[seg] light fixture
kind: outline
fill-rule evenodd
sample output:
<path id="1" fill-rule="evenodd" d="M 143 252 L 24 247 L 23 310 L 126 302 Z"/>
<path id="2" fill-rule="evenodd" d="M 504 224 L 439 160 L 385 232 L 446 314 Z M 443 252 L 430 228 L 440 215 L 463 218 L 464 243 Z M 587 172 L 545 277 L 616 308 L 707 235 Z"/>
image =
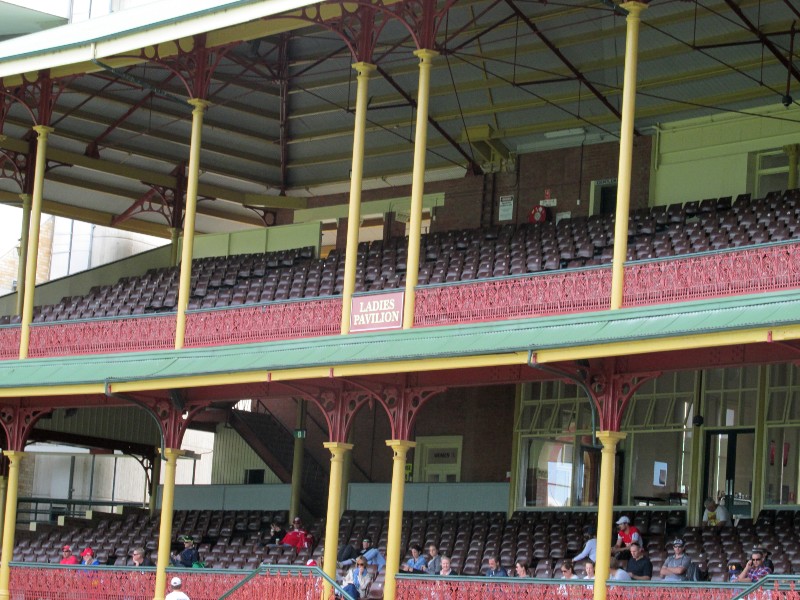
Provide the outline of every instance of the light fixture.
<path id="1" fill-rule="evenodd" d="M 581 127 L 566 129 L 553 131 L 549 131 L 544 133 L 544 137 L 548 139 L 552 139 L 584 135 L 587 131 Z"/>

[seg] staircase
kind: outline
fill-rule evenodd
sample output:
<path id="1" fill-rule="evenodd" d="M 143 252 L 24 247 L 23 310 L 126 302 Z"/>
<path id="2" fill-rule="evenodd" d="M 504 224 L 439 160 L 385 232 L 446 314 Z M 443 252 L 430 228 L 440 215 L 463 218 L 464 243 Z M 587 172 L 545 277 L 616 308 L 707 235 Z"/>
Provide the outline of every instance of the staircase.
<path id="1" fill-rule="evenodd" d="M 258 413 L 233 409 L 229 423 L 253 449 L 282 482 L 291 483 L 294 446 L 294 435 L 273 414 L 268 411 Z M 301 502 L 310 513 L 316 516 L 324 516 L 326 511 L 328 491 L 329 474 L 306 449 L 304 453 L 301 492 Z"/>

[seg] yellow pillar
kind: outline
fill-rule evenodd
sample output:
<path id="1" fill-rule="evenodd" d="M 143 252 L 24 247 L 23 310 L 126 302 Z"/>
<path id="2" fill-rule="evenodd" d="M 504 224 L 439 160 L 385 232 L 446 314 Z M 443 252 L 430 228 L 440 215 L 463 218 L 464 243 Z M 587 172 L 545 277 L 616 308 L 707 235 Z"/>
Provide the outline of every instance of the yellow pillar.
<path id="1" fill-rule="evenodd" d="M 376 67 L 372 64 L 364 62 L 358 62 L 352 66 L 357 72 L 357 88 L 352 161 L 351 166 L 349 203 L 342 308 L 341 333 L 346 335 L 350 330 L 350 322 L 352 297 L 355 290 L 355 283 L 357 263 L 357 253 L 360 225 L 360 211 L 363 174 L 364 152 L 369 77 Z"/>
<path id="2" fill-rule="evenodd" d="M 23 311 L 28 251 L 29 233 L 31 214 L 32 196 L 29 194 L 19 194 L 22 201 L 22 217 L 18 268 L 17 285 L 16 314 L 21 316 Z"/>
<path id="3" fill-rule="evenodd" d="M 331 453 L 331 463 L 325 537 L 325 543 L 323 559 L 323 570 L 331 579 L 335 580 L 339 531 L 341 512 L 341 497 L 342 469 L 345 454 L 354 448 L 352 444 L 340 442 L 327 442 L 323 444 Z M 330 595 L 330 586 L 326 584 L 325 599 Z"/>
<path id="4" fill-rule="evenodd" d="M 607 582 L 609 573 L 610 553 L 612 544 L 614 478 L 615 480 L 615 456 L 617 444 L 627 436 L 623 433 L 612 431 L 598 432 L 597 437 L 603 445 L 601 453 L 600 488 L 598 504 L 597 551 L 597 560 L 595 569 L 594 600 L 606 600 Z"/>
<path id="5" fill-rule="evenodd" d="M 289 521 L 292 522 L 295 517 L 299 515 L 300 511 L 300 499 L 301 495 L 304 451 L 306 419 L 306 401 L 301 399 L 297 404 L 296 423 L 293 453 L 293 461 L 291 479 L 291 492 Z"/>
<path id="6" fill-rule="evenodd" d="M 205 100 L 197 99 L 192 99 L 188 101 L 194 108 L 192 115 L 192 125 L 186 194 L 184 221 L 184 233 L 182 249 L 176 324 L 175 349 L 183 349 L 184 342 L 186 318 L 186 312 L 188 305 L 190 290 L 197 196 L 202 128 L 204 113 L 208 105 Z"/>
<path id="7" fill-rule="evenodd" d="M 395 576 L 399 569 L 399 564 L 402 558 L 400 545 L 401 539 L 405 478 L 405 468 L 407 451 L 416 446 L 414 442 L 403 440 L 389 440 L 385 442 L 393 451 L 392 483 L 391 487 L 386 564 L 386 573 L 384 595 L 384 600 L 395 600 L 396 588 Z"/>
<path id="8" fill-rule="evenodd" d="M 788 155 L 789 161 L 788 182 L 787 189 L 796 189 L 798 186 L 798 160 L 800 153 L 800 144 L 792 144 L 790 145 L 784 146 L 783 150 Z"/>
<path id="9" fill-rule="evenodd" d="M 419 76 L 414 153 L 410 213 L 410 221 L 405 292 L 404 301 L 403 329 L 409 329 L 414 325 L 415 289 L 418 282 L 420 247 L 422 204 L 424 189 L 425 163 L 427 144 L 428 111 L 430 91 L 430 75 L 433 58 L 439 54 L 435 50 L 419 49 L 413 53 L 419 58 Z"/>
<path id="10" fill-rule="evenodd" d="M 342 481 L 341 486 L 342 490 L 341 497 L 341 506 L 343 510 L 347 509 L 349 494 L 349 485 L 353 461 L 353 452 L 347 452 L 344 458 L 342 469 Z M 348 443 L 352 444 L 354 441 L 353 429 L 351 429 L 348 436 Z"/>
<path id="11" fill-rule="evenodd" d="M 161 506 L 161 515 L 160 524 L 154 600 L 164 600 L 166 588 L 166 569 L 170 564 L 170 554 L 173 517 L 174 497 L 175 475 L 177 458 L 182 455 L 183 451 L 173 448 L 165 448 L 165 472 Z"/>
<path id="12" fill-rule="evenodd" d="M 637 70 L 638 60 L 638 44 L 640 21 L 640 14 L 646 7 L 645 3 L 637 1 L 629 1 L 620 5 L 628 11 L 625 62 L 623 88 L 617 197 L 612 270 L 611 310 L 622 307 L 623 298 L 624 276 L 623 266 L 626 259 L 631 180 Z"/>
<path id="13" fill-rule="evenodd" d="M 7 497 L 3 531 L 2 548 L 2 557 L 0 561 L 0 600 L 7 600 L 10 596 L 9 584 L 10 576 L 10 568 L 9 563 L 13 554 L 17 513 L 17 508 L 19 473 L 20 463 L 25 453 L 18 451 L 4 451 L 9 460 Z"/>
<path id="14" fill-rule="evenodd" d="M 45 168 L 48 134 L 54 130 L 45 126 L 37 125 L 32 128 L 38 134 L 30 222 L 25 271 L 25 286 L 21 320 L 20 343 L 20 359 L 27 359 L 30 337 L 30 324 L 32 320 L 37 267 L 38 251 Z"/>
<path id="15" fill-rule="evenodd" d="M 178 266 L 179 247 L 180 229 L 175 227 L 170 228 L 170 237 L 171 241 L 170 256 L 170 266 Z"/>

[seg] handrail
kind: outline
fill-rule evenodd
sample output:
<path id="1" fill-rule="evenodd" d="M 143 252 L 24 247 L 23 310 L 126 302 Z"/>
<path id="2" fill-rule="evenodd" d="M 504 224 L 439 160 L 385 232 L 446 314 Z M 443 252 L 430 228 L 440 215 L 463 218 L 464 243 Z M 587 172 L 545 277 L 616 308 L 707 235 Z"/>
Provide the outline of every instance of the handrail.
<path id="1" fill-rule="evenodd" d="M 289 566 L 281 567 L 263 565 L 252 572 L 240 582 L 219 598 L 219 600 L 225 600 L 242 587 L 246 585 L 256 577 L 260 575 L 277 574 L 287 574 L 296 573 L 301 576 L 315 576 L 320 577 L 332 587 L 336 591 L 336 595 L 348 600 L 355 600 L 340 587 L 340 586 L 318 567 L 296 566 Z"/>

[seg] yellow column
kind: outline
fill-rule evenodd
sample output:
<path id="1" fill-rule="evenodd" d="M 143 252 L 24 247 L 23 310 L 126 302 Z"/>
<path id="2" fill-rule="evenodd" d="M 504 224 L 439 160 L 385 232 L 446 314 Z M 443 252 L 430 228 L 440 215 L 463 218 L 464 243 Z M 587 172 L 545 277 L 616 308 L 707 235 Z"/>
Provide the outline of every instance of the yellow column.
<path id="1" fill-rule="evenodd" d="M 788 183 L 787 189 L 796 189 L 798 186 L 798 159 L 800 152 L 800 145 L 796 144 L 792 144 L 790 145 L 784 146 L 783 150 L 788 156 L 789 160 Z"/>
<path id="2" fill-rule="evenodd" d="M 184 344 L 186 313 L 188 305 L 190 290 L 197 196 L 202 128 L 204 113 L 208 105 L 205 100 L 197 99 L 192 99 L 187 102 L 195 107 L 192 113 L 192 126 L 186 195 L 184 222 L 184 233 L 181 257 L 181 263 L 177 309 L 175 345 L 175 349 L 181 349 Z"/>
<path id="3" fill-rule="evenodd" d="M 38 134 L 30 222 L 25 271 L 25 286 L 21 320 L 20 343 L 20 359 L 27 359 L 30 337 L 30 324 L 32 320 L 37 267 L 38 251 L 45 168 L 48 134 L 54 130 L 45 126 L 37 125 L 32 128 Z"/>
<path id="4" fill-rule="evenodd" d="M 345 266 L 342 307 L 341 334 L 347 334 L 350 330 L 351 303 L 355 287 L 358 242 L 360 226 L 360 210 L 363 174 L 364 152 L 369 77 L 376 67 L 372 63 L 358 62 L 351 66 L 357 71 L 357 88 L 352 161 L 350 177 L 350 187 Z"/>
<path id="5" fill-rule="evenodd" d="M 609 571 L 610 553 L 612 545 L 613 509 L 614 480 L 615 476 L 615 456 L 617 444 L 626 437 L 625 433 L 611 431 L 598 432 L 597 437 L 603 445 L 601 456 L 600 487 L 598 504 L 597 551 L 597 560 L 595 569 L 594 600 L 605 600 Z"/>
<path id="6" fill-rule="evenodd" d="M 300 512 L 300 499 L 301 495 L 304 451 L 306 419 L 306 401 L 301 399 L 298 403 L 297 408 L 293 455 L 293 461 L 291 479 L 290 513 L 289 517 L 290 523 Z"/>
<path id="7" fill-rule="evenodd" d="M 22 201 L 22 218 L 20 242 L 17 284 L 16 314 L 21 316 L 23 311 L 27 262 L 28 251 L 29 233 L 31 214 L 32 196 L 29 194 L 19 194 Z"/>
<path id="8" fill-rule="evenodd" d="M 395 600 L 396 588 L 395 576 L 399 569 L 399 564 L 402 557 L 400 548 L 404 497 L 406 456 L 409 449 L 416 447 L 414 442 L 403 440 L 389 440 L 385 442 L 393 451 L 393 462 L 389 517 L 384 595 L 384 600 Z"/>
<path id="9" fill-rule="evenodd" d="M 170 256 L 170 266 L 178 266 L 179 247 L 180 229 L 174 227 L 170 229 L 170 237 L 171 241 Z"/>
<path id="10" fill-rule="evenodd" d="M 636 1 L 629 1 L 620 5 L 628 11 L 625 63 L 623 89 L 618 179 L 612 272 L 611 309 L 617 309 L 622 306 L 623 298 L 624 274 L 623 268 L 627 253 L 627 244 L 631 178 L 631 172 L 635 110 L 636 83 L 638 59 L 638 42 L 641 11 L 646 8 L 646 4 Z"/>
<path id="11" fill-rule="evenodd" d="M 327 442 L 322 445 L 331 451 L 331 462 L 327 513 L 323 562 L 323 570 L 331 579 L 335 580 L 339 531 L 341 512 L 341 497 L 342 469 L 345 454 L 353 448 L 352 444 L 340 442 Z M 326 590 L 323 596 L 326 598 L 330 596 L 330 586 L 326 584 Z"/>
<path id="12" fill-rule="evenodd" d="M 173 517 L 174 497 L 175 475 L 177 458 L 182 455 L 183 451 L 173 448 L 165 448 L 165 472 L 161 506 L 161 517 L 160 524 L 154 600 L 164 600 L 166 588 L 166 569 L 170 563 L 170 554 Z"/>
<path id="13" fill-rule="evenodd" d="M 10 598 L 9 582 L 10 578 L 10 570 L 9 563 L 13 554 L 15 539 L 19 474 L 20 463 L 25 453 L 18 451 L 5 451 L 4 453 L 9 459 L 7 499 L 4 520 L 2 547 L 2 560 L 0 560 L 0 600 L 5 600 Z"/>
<path id="14" fill-rule="evenodd" d="M 413 53 L 419 58 L 419 78 L 412 183 L 410 214 L 410 221 L 404 306 L 403 329 L 410 329 L 414 323 L 415 290 L 418 280 L 420 249 L 422 203 L 424 188 L 425 162 L 427 147 L 427 134 L 430 81 L 430 75 L 433 58 L 439 54 L 435 50 L 419 49 Z M 394 582 L 391 589 L 394 590 Z"/>

